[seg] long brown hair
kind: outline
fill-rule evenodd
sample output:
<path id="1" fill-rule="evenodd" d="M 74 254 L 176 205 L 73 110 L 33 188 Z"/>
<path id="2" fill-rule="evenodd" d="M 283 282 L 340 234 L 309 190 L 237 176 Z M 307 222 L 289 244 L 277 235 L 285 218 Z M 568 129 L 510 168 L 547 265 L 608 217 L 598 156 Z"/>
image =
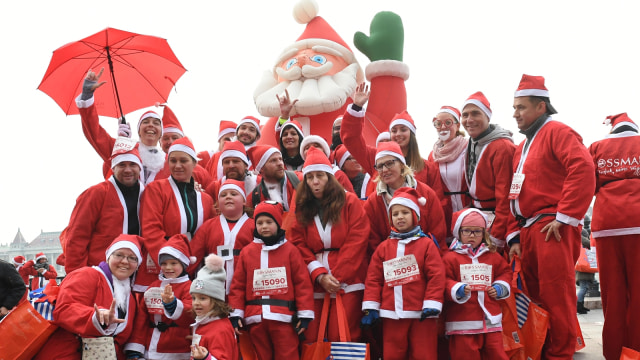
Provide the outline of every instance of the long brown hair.
<path id="1" fill-rule="evenodd" d="M 217 316 L 221 318 L 225 318 L 229 316 L 229 314 L 235 310 L 225 302 L 215 298 L 207 295 L 210 299 L 212 303 L 212 308 L 206 316 L 213 317 Z M 194 310 L 190 308 L 190 312 L 195 319 L 196 315 Z"/>
<path id="2" fill-rule="evenodd" d="M 408 166 L 416 173 L 421 171 L 425 168 L 424 159 L 421 157 L 417 141 L 416 136 L 413 132 L 410 132 L 409 142 L 407 146 L 407 153 L 405 157 Z"/>
<path id="3" fill-rule="evenodd" d="M 336 223 L 340 221 L 343 207 L 346 201 L 346 197 L 344 189 L 340 183 L 335 178 L 333 174 L 327 173 L 328 181 L 324 188 L 322 198 L 319 199 L 322 210 L 322 216 L 321 221 L 325 224 L 329 222 Z M 296 211 L 296 219 L 305 226 L 312 222 L 314 217 L 319 214 L 319 209 L 315 201 L 315 197 L 307 184 L 305 177 L 298 186 L 296 192 Z"/>

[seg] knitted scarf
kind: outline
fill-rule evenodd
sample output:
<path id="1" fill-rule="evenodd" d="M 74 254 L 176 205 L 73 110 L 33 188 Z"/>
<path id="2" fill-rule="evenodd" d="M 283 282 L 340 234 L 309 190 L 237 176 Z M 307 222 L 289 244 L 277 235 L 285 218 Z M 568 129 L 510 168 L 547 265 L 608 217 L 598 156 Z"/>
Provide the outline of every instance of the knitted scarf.
<path id="1" fill-rule="evenodd" d="M 433 150 L 433 157 L 436 162 L 441 163 L 448 163 L 456 160 L 465 149 L 467 147 L 468 141 L 464 136 L 457 136 L 449 142 L 445 144 L 442 140 L 438 140 L 434 145 Z"/>

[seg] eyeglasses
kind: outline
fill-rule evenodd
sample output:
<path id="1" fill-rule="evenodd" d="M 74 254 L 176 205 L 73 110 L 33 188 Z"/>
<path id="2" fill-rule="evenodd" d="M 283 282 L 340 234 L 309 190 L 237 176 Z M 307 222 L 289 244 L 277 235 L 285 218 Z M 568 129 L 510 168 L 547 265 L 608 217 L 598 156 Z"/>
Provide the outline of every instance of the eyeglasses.
<path id="1" fill-rule="evenodd" d="M 380 172 L 385 168 L 389 169 L 393 166 L 396 161 L 399 161 L 396 159 L 392 159 L 380 164 L 377 164 L 373 167 L 379 172 Z"/>
<path id="2" fill-rule="evenodd" d="M 121 261 L 126 258 L 129 263 L 137 263 L 138 261 L 137 257 L 135 256 L 126 256 L 120 253 L 113 253 L 112 255 L 117 261 Z"/>
<path id="3" fill-rule="evenodd" d="M 484 234 L 484 230 L 475 230 L 465 229 L 461 229 L 460 231 L 461 235 L 466 236 L 480 237 L 481 236 Z"/>
<path id="4" fill-rule="evenodd" d="M 446 128 L 447 128 L 451 127 L 454 123 L 454 121 L 448 119 L 444 121 L 444 122 L 440 120 L 437 120 L 433 122 L 433 126 L 436 128 L 439 128 L 444 124 Z"/>

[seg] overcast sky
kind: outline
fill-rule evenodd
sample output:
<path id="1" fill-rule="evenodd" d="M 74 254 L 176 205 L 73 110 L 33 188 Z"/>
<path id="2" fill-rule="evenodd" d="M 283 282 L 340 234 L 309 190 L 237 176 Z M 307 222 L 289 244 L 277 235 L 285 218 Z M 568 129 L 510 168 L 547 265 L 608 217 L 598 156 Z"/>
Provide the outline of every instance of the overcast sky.
<path id="1" fill-rule="evenodd" d="M 35 1 L 5 1 L 0 5 L 2 50 L 0 69 L 4 149 L 4 164 L 0 181 L 0 197 L 3 207 L 0 229 L 0 244 L 12 241 L 19 227 L 28 242 L 42 231 L 60 231 L 66 226 L 77 196 L 86 188 L 102 181 L 102 162 L 83 136 L 78 115 L 66 116 L 52 99 L 37 89 L 55 49 L 108 27 L 166 38 L 187 71 L 177 84 L 168 101 L 198 151 L 215 148 L 219 119 L 237 120 L 246 115 L 258 115 L 251 96 L 263 71 L 271 68 L 281 50 L 295 41 L 305 28 L 292 18 L 294 0 L 196 1 L 111 1 L 100 3 L 89 1 Z M 636 2 L 598 1 L 444 1 L 318 0 L 320 13 L 351 47 L 363 67 L 369 62 L 353 45 L 353 35 L 357 30 L 368 34 L 371 19 L 379 11 L 394 11 L 402 17 L 405 29 L 405 60 L 412 74 L 406 84 L 408 92 L 408 110 L 417 123 L 422 155 L 426 157 L 436 139 L 430 120 L 441 105 L 460 106 L 469 95 L 480 89 L 489 98 L 493 112 L 492 122 L 518 133 L 512 114 L 513 93 L 523 73 L 546 76 L 552 103 L 559 113 L 553 117 L 570 125 L 582 135 L 586 145 L 602 138 L 609 129 L 600 123 L 608 115 L 627 111 L 632 119 L 638 117 L 640 73 L 638 54 L 639 23 L 636 18 L 640 7 Z M 116 135 L 117 121 L 111 118 L 101 118 L 101 124 L 112 134 Z M 126 115 L 134 127 L 142 110 Z M 515 134 L 516 143 L 523 137 Z"/>

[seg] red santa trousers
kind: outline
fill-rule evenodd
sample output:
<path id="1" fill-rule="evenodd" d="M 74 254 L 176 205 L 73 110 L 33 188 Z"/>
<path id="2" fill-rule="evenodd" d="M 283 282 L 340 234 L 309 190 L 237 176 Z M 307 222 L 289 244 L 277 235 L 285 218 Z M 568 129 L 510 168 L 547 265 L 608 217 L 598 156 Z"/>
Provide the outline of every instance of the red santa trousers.
<path id="1" fill-rule="evenodd" d="M 503 343 L 502 332 L 492 332 L 488 333 L 471 334 L 457 335 L 451 335 L 449 339 L 449 349 L 452 360 L 507 360 L 509 359 L 505 352 Z"/>
<path id="2" fill-rule="evenodd" d="M 437 360 L 437 338 L 438 330 L 437 319 L 431 318 L 420 321 L 420 319 L 394 319 L 382 318 L 383 342 L 383 351 L 385 360 L 402 360 L 406 359 L 415 360 Z"/>
<path id="3" fill-rule="evenodd" d="M 360 321 L 362 317 L 362 307 L 363 291 L 356 291 L 342 294 L 342 300 L 352 341 L 357 343 L 360 339 L 361 335 Z M 312 343 L 316 341 L 319 328 L 319 314 L 321 314 L 324 301 L 324 298 L 314 300 L 314 312 L 316 315 L 314 320 L 310 322 L 309 327 L 305 334 L 306 339 L 305 343 Z M 338 330 L 338 324 L 336 308 L 336 301 L 333 297 L 330 302 L 329 313 L 329 318 L 327 324 L 328 341 L 340 341 Z"/>
<path id="4" fill-rule="evenodd" d="M 637 310 L 640 303 L 640 273 L 640 235 L 631 235 L 596 238 L 596 244 L 601 292 L 601 296 L 604 315 L 604 323 L 602 335 L 603 343 L 603 353 L 606 359 L 619 359 L 623 346 L 640 352 L 640 311 Z"/>
<path id="5" fill-rule="evenodd" d="M 531 299 L 539 304 L 549 312 L 549 330 L 545 344 L 543 358 L 548 359 L 572 359 L 575 350 L 576 338 L 576 304 L 577 300 L 575 282 L 575 264 L 578 258 L 581 246 L 581 227 L 574 227 L 566 224 L 560 228 L 561 241 L 557 241 L 552 234 L 549 241 L 544 241 L 547 233 L 540 230 L 554 219 L 550 217 L 546 217 L 527 228 L 522 228 L 520 234 L 522 255 L 521 260 L 524 281 Z"/>
<path id="6" fill-rule="evenodd" d="M 299 359 L 298 337 L 292 324 L 273 320 L 263 319 L 261 322 L 250 325 L 248 329 L 253 344 L 255 348 L 259 360 L 282 359 Z"/>

